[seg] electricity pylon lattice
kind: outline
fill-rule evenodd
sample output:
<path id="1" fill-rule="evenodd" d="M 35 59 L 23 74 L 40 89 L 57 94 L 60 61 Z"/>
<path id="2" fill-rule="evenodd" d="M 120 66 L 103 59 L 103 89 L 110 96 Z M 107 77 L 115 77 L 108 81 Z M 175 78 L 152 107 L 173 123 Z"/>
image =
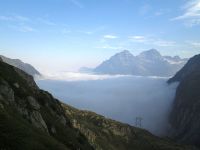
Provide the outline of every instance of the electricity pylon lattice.
<path id="1" fill-rule="evenodd" d="M 141 128 L 142 126 L 142 117 L 136 117 L 135 120 L 135 126 Z"/>

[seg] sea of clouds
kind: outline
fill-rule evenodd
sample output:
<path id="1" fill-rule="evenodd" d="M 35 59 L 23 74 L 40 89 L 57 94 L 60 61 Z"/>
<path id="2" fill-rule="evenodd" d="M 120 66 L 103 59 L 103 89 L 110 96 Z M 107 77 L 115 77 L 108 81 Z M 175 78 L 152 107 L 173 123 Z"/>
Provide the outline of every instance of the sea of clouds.
<path id="1" fill-rule="evenodd" d="M 42 78 L 37 80 L 39 87 L 46 90 L 50 92 L 57 98 L 64 102 L 80 109 L 90 110 L 105 116 L 128 124 L 135 125 L 135 117 L 142 117 L 142 127 L 157 135 L 164 135 L 168 127 L 168 115 L 170 111 L 173 100 L 178 83 L 176 83 L 169 85 L 165 82 L 169 79 L 168 78 L 156 77 L 148 77 L 136 76 L 126 75 L 128 76 L 118 75 L 113 76 L 111 75 L 98 75 L 90 74 L 74 73 L 70 72 L 68 73 L 54 74 L 50 74 Z"/>

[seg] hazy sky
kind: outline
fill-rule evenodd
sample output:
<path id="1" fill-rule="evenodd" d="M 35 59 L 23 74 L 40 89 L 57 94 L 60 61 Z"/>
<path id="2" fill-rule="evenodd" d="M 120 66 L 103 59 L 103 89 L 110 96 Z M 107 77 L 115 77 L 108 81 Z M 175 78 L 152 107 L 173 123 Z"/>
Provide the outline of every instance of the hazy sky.
<path id="1" fill-rule="evenodd" d="M 81 66 L 94 66 L 115 53 L 127 48 L 135 55 L 144 50 L 155 48 L 165 55 L 179 55 L 183 57 L 189 57 L 200 52 L 200 0 L 1 0 L 0 5 L 0 53 L 9 57 L 15 58 L 19 58 L 26 62 L 31 63 L 41 71 L 57 71 L 76 70 Z"/>

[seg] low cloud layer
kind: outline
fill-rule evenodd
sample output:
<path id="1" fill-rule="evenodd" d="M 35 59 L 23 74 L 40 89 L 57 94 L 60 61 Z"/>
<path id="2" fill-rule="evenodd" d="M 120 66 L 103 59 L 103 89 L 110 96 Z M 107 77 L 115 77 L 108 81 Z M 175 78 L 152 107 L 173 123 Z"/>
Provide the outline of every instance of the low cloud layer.
<path id="1" fill-rule="evenodd" d="M 53 94 L 53 95 L 66 103 L 81 109 L 85 109 L 94 111 L 107 117 L 133 125 L 135 125 L 135 117 L 142 117 L 142 127 L 150 131 L 155 134 L 159 135 L 163 135 L 168 127 L 167 118 L 174 97 L 177 84 L 168 85 L 166 82 L 167 78 L 149 77 L 123 76 L 108 76 L 104 76 L 92 75 L 91 79 L 96 79 L 94 80 L 89 80 L 86 75 L 87 80 L 67 80 L 65 75 L 65 81 L 59 80 L 51 80 L 57 78 L 53 78 L 50 80 L 38 80 L 37 82 L 39 86 L 43 89 L 47 90 Z M 74 78 L 79 79 L 81 75 Z"/>
<path id="2" fill-rule="evenodd" d="M 115 78 L 126 76 L 129 76 L 127 75 L 103 75 L 89 74 L 85 73 L 71 72 L 61 72 L 57 73 L 49 73 L 45 75 L 41 76 L 43 77 L 38 77 L 38 80 L 51 80 L 68 81 L 79 81 L 96 80 L 101 80 Z"/>

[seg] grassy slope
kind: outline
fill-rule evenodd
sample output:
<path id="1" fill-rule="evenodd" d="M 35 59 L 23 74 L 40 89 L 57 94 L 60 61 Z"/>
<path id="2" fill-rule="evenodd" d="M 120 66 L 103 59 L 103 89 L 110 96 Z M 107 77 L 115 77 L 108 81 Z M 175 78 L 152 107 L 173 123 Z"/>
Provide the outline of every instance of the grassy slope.
<path id="1" fill-rule="evenodd" d="M 70 118 L 73 123 L 74 121 L 74 127 L 78 128 L 83 134 L 85 134 L 88 138 L 90 142 L 96 149 L 115 150 L 130 150 L 134 149 L 139 150 L 182 150 L 191 149 L 193 148 L 177 144 L 171 141 L 166 139 L 162 139 L 155 136 L 148 132 L 148 131 L 133 127 L 104 117 L 95 113 L 88 111 L 82 111 L 65 104 L 63 104 L 63 106 L 66 111 L 66 115 Z"/>

